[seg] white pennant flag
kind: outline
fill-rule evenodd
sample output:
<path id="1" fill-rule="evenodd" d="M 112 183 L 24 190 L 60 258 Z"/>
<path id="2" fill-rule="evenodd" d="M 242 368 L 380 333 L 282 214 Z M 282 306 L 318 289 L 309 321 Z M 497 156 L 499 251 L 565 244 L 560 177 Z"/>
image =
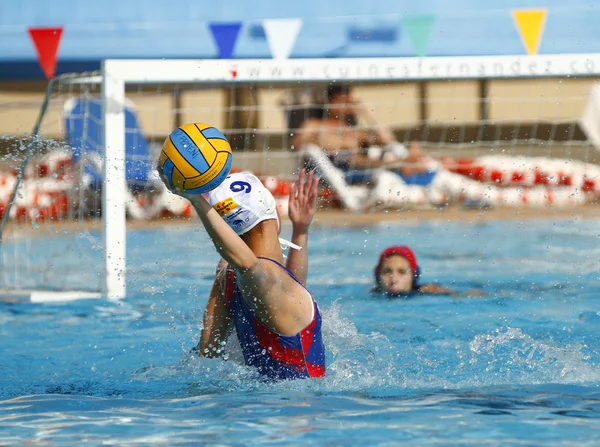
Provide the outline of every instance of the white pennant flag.
<path id="1" fill-rule="evenodd" d="M 267 39 L 268 44 L 273 58 L 276 59 L 288 59 L 292 51 L 303 22 L 302 19 L 272 19 L 270 20 L 264 20 L 262 23 Z"/>

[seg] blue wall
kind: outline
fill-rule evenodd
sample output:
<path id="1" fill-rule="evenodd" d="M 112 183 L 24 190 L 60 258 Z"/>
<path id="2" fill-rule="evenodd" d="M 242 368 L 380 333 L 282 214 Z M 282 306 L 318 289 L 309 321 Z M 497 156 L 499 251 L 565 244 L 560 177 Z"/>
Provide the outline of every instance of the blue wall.
<path id="1" fill-rule="evenodd" d="M 426 55 L 505 55 L 526 54 L 509 11 L 524 8 L 547 8 L 548 14 L 545 29 L 539 50 L 540 54 L 600 52 L 600 3 L 578 0 L 561 1 L 505 0 L 426 0 L 416 1 L 378 0 L 373 1 L 337 0 L 272 1 L 232 0 L 213 1 L 173 0 L 166 1 L 150 0 L 137 5 L 127 0 L 106 0 L 96 2 L 81 0 L 5 0 L 0 3 L 0 77 L 42 77 L 32 44 L 26 31 L 29 26 L 65 26 L 59 54 L 59 72 L 97 67 L 99 59 L 110 57 L 189 58 L 213 58 L 219 56 L 209 28 L 211 22 L 243 22 L 235 48 L 234 58 L 270 58 L 270 53 L 260 22 L 268 18 L 303 18 L 304 22 L 291 57 L 415 56 L 415 48 L 402 23 L 402 19 L 415 14 L 432 14 L 434 19 Z"/>

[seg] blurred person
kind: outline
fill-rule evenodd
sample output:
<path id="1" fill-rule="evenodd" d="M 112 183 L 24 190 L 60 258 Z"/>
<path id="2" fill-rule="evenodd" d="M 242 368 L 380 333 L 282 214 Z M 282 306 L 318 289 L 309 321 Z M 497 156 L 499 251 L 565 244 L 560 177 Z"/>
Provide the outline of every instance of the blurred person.
<path id="1" fill-rule="evenodd" d="M 292 146 L 303 151 L 311 165 L 318 166 L 324 178 L 335 190 L 346 208 L 356 211 L 374 208 L 395 208 L 407 205 L 429 205 L 442 206 L 453 200 L 472 207 L 492 207 L 502 199 L 502 193 L 496 185 L 484 185 L 480 182 L 452 172 L 445 168 L 442 162 L 423 152 L 418 140 L 411 142 L 408 148 L 396 141 L 389 128 L 377 122 L 371 109 L 358 101 L 348 85 L 333 84 L 327 90 L 327 103 L 320 108 L 314 105 L 306 108 L 303 119 L 297 112 L 295 126 L 299 126 L 292 138 Z M 367 185 L 365 192 L 351 191 L 348 186 Z M 369 126 L 358 126 L 359 121 L 363 122 Z"/>
<path id="2" fill-rule="evenodd" d="M 289 217 L 293 224 L 293 235 L 291 243 L 279 239 L 280 221 L 275 200 L 271 194 L 254 175 L 244 172 L 232 174 L 218 187 L 205 196 L 198 194 L 188 194 L 174 188 L 173 192 L 189 200 L 197 213 L 222 258 L 206 307 L 200 341 L 193 352 L 209 358 L 222 356 L 231 328 L 235 328 L 246 364 L 256 368 L 263 377 L 274 380 L 322 377 L 326 373 L 324 348 L 321 331 L 321 313 L 314 298 L 305 286 L 308 262 L 307 248 L 309 227 L 316 209 L 317 187 L 319 178 L 302 170 L 290 192 Z M 281 243 L 301 248 L 290 253 L 285 267 Z"/>
<path id="3" fill-rule="evenodd" d="M 299 127 L 293 136 L 292 145 L 303 152 L 310 166 L 318 167 L 326 181 L 336 192 L 344 207 L 353 211 L 357 211 L 374 207 L 391 207 L 414 203 L 423 204 L 428 201 L 428 194 L 423 188 L 423 182 L 431 179 L 434 175 L 428 172 L 417 177 L 416 168 L 421 169 L 422 159 L 419 146 L 415 143 L 411 144 L 409 149 L 397 141 L 388 127 L 378 123 L 370 109 L 355 98 L 350 88 L 345 85 L 331 85 L 327 91 L 327 102 L 319 109 L 315 104 L 306 107 L 303 114 L 297 109 L 294 114 L 294 120 L 290 120 L 290 128 Z M 403 169 L 411 169 L 411 176 L 407 183 L 402 176 Z M 365 186 L 365 190 L 349 188 L 356 185 Z M 359 120 L 370 127 L 358 127 Z"/>
<path id="4" fill-rule="evenodd" d="M 313 144 L 324 150 L 336 167 L 340 168 L 346 171 L 371 169 L 380 167 L 397 162 L 407 157 L 409 153 L 405 147 L 397 141 L 389 128 L 377 122 L 371 109 L 356 99 L 349 85 L 334 84 L 327 89 L 327 103 L 323 105 L 320 111 L 313 106 L 311 111 L 299 126 L 291 142 L 293 148 L 301 148 L 308 144 Z M 359 127 L 359 121 L 364 121 L 367 127 Z M 356 183 L 350 179 L 350 183 Z"/>

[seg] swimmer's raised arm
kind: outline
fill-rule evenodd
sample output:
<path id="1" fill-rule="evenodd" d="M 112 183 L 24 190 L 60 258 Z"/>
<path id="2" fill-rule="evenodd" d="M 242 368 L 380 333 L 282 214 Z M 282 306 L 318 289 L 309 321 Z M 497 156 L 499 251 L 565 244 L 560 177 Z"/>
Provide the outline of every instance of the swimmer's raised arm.
<path id="1" fill-rule="evenodd" d="M 201 194 L 186 194 L 185 196 L 193 206 L 201 220 L 216 249 L 221 255 L 238 273 L 241 287 L 248 293 L 252 293 L 262 297 L 264 301 L 268 301 L 267 297 L 274 292 L 276 286 L 281 286 L 277 269 L 273 268 L 272 264 L 263 265 L 255 254 L 250 248 L 221 217 Z"/>
<path id="2" fill-rule="evenodd" d="M 290 189 L 288 214 L 293 226 L 292 238 L 292 242 L 303 248 L 300 250 L 290 249 L 286 266 L 298 279 L 305 286 L 308 273 L 308 230 L 316 210 L 317 192 L 319 177 L 314 175 L 314 171 L 309 171 L 307 175 L 303 168 L 299 173 L 297 181 L 293 183 Z"/>
<path id="3" fill-rule="evenodd" d="M 221 217 L 201 194 L 188 194 L 176 188 L 172 188 L 172 192 L 185 198 L 191 203 L 203 224 L 215 247 L 224 260 L 236 269 L 240 271 L 247 271 L 258 263 L 257 257 L 249 247 Z M 162 179 L 167 187 L 170 183 Z"/>
<path id="4" fill-rule="evenodd" d="M 238 272 L 242 287 L 260 294 L 265 295 L 271 291 L 277 282 L 277 277 L 270 274 L 259 261 L 257 256 L 249 247 L 222 218 L 201 194 L 188 194 L 174 187 L 173 192 L 189 200 L 203 224 L 215 247 L 224 260 Z"/>

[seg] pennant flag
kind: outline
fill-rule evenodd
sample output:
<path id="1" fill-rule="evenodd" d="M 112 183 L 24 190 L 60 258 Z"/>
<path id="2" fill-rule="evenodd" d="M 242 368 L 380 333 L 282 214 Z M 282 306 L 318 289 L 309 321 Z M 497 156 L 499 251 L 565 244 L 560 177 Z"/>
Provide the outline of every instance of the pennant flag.
<path id="1" fill-rule="evenodd" d="M 294 46 L 303 23 L 302 19 L 275 19 L 271 20 L 265 20 L 262 22 L 273 59 L 285 59 L 289 58 Z"/>
<path id="2" fill-rule="evenodd" d="M 414 16 L 407 16 L 402 19 L 402 24 L 411 40 L 415 51 L 418 56 L 422 57 L 426 55 L 428 50 L 429 42 L 435 19 L 434 15 L 416 15 Z"/>
<path id="3" fill-rule="evenodd" d="M 57 62 L 57 56 L 63 29 L 62 27 L 31 27 L 27 29 L 35 47 L 39 63 L 47 79 L 51 79 L 55 73 Z"/>
<path id="4" fill-rule="evenodd" d="M 540 9 L 511 10 L 511 13 L 522 41 L 529 55 L 533 55 L 537 54 L 543 33 L 545 23 L 547 14 L 547 9 Z"/>
<path id="5" fill-rule="evenodd" d="M 230 59 L 232 58 L 235 45 L 242 24 L 239 22 L 234 23 L 213 23 L 209 24 L 215 43 L 218 49 L 218 57 L 221 59 Z"/>

